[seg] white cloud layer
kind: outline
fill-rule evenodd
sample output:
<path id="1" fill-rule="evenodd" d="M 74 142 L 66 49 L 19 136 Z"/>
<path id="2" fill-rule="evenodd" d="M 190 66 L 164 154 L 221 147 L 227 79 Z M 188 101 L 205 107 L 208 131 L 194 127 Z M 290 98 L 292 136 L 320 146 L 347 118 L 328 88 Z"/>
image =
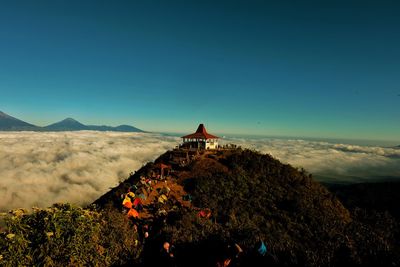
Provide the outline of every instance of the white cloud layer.
<path id="1" fill-rule="evenodd" d="M 28 132 L 0 132 L 0 210 L 22 207 L 29 207 L 34 206 L 45 207 L 57 202 L 69 202 L 79 204 L 88 204 L 109 190 L 110 187 L 116 186 L 121 179 L 125 179 L 129 173 L 138 169 L 147 162 L 153 160 L 166 151 L 178 144 L 179 139 L 174 137 L 165 137 L 154 134 L 106 132 L 85 132 L 48 132 L 44 133 Z"/>
<path id="2" fill-rule="evenodd" d="M 157 134 L 135 133 L 101 132 L 84 131 L 82 132 L 0 132 L 0 210 L 22 207 L 28 208 L 34 206 L 45 207 L 57 202 L 69 202 L 81 205 L 90 203 L 115 186 L 130 173 L 140 168 L 143 164 L 156 158 L 167 150 L 172 148 L 180 142 L 179 138 Z M 267 139 L 225 139 L 225 143 L 233 142 L 244 147 L 253 148 L 264 153 L 268 153 L 286 163 L 303 168 L 316 175 L 317 178 L 326 180 L 333 179 L 357 181 L 380 177 L 400 177 L 400 149 L 358 146 L 299 140 Z"/>
<path id="3" fill-rule="evenodd" d="M 326 142 L 299 140 L 271 139 L 245 139 L 231 138 L 223 142 L 230 142 L 270 154 L 285 163 L 289 163 L 296 167 L 301 167 L 313 174 L 316 179 L 325 182 L 358 182 L 387 179 L 400 179 L 400 149 L 342 144 L 334 144 Z"/>

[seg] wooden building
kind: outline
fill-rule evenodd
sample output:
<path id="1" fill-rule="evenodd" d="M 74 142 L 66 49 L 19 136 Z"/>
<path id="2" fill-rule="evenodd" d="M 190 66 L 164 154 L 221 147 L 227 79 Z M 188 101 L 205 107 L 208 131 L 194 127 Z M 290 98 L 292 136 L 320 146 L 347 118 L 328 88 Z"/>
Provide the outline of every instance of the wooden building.
<path id="1" fill-rule="evenodd" d="M 196 132 L 182 137 L 183 141 L 182 147 L 186 148 L 207 149 L 217 149 L 218 147 L 218 141 L 219 137 L 208 133 L 204 125 L 205 124 L 200 124 L 197 129 Z"/>

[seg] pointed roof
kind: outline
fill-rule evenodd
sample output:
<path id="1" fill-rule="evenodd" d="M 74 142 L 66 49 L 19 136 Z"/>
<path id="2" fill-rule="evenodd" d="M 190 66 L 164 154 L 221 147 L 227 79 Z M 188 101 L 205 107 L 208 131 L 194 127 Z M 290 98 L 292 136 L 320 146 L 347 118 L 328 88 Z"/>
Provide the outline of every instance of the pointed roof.
<path id="1" fill-rule="evenodd" d="M 201 139 L 217 139 L 220 137 L 212 135 L 208 133 L 207 132 L 206 128 L 205 128 L 204 124 L 200 124 L 197 129 L 196 132 L 182 137 L 183 138 Z"/>

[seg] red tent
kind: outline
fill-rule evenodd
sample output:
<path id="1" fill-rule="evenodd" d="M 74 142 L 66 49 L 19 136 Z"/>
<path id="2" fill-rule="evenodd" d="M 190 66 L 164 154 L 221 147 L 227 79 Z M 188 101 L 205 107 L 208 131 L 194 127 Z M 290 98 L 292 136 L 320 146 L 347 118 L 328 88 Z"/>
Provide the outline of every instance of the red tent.
<path id="1" fill-rule="evenodd" d="M 198 214 L 199 217 L 204 218 L 210 218 L 211 216 L 211 210 L 209 209 L 203 209 L 205 210 L 201 210 Z"/>
<path id="2" fill-rule="evenodd" d="M 133 206 L 135 206 L 135 207 L 142 204 L 142 202 L 140 198 L 135 198 L 134 203 L 133 201 Z"/>

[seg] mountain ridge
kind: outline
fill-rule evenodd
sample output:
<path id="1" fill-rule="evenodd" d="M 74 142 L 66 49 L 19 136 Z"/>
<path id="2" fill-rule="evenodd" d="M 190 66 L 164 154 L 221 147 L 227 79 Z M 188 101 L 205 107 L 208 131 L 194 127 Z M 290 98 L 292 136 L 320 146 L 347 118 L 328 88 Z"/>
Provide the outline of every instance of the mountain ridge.
<path id="1" fill-rule="evenodd" d="M 0 131 L 36 131 L 40 132 L 57 131 L 80 131 L 84 130 L 101 131 L 131 132 L 146 132 L 142 130 L 133 126 L 127 125 L 112 126 L 100 125 L 102 126 L 94 125 L 86 125 L 70 117 L 55 123 L 42 127 L 34 125 L 18 119 L 0 111 Z"/>

